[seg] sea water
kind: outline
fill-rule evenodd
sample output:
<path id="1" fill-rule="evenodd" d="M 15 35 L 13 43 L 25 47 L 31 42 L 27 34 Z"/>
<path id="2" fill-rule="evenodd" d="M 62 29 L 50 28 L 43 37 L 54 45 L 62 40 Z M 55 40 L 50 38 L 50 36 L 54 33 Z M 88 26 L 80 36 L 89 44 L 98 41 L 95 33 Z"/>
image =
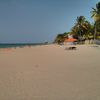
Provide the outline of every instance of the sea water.
<path id="1" fill-rule="evenodd" d="M 19 47 L 32 46 L 43 45 L 43 43 L 1 43 L 0 46 L 0 48 L 12 48 L 15 47 L 13 48 Z"/>

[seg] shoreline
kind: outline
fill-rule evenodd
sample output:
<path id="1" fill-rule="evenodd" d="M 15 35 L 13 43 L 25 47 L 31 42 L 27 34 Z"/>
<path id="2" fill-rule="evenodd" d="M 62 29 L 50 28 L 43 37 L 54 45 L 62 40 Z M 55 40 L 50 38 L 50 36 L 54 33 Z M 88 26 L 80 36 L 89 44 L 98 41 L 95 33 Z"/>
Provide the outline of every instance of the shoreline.
<path id="1" fill-rule="evenodd" d="M 27 46 L 31 47 L 32 46 L 36 46 L 40 45 L 38 46 L 44 45 L 48 45 L 44 43 L 0 43 L 0 48 L 17 48 L 18 47 L 22 48 Z"/>

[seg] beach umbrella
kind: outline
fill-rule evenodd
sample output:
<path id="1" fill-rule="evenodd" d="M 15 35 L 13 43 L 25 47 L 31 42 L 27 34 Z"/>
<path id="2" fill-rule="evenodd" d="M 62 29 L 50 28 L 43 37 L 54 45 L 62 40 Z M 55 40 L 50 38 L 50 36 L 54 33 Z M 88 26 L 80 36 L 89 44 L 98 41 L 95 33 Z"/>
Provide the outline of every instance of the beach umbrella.
<path id="1" fill-rule="evenodd" d="M 65 42 L 76 42 L 78 40 L 74 38 L 68 38 L 70 39 L 66 39 Z"/>

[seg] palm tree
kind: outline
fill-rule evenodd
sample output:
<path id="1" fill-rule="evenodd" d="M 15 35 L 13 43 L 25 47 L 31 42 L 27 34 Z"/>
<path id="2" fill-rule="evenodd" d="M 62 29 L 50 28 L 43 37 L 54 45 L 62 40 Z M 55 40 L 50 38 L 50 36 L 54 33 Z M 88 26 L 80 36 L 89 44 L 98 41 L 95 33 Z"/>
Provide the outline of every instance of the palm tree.
<path id="1" fill-rule="evenodd" d="M 93 17 L 95 22 L 94 27 L 94 40 L 95 40 L 97 32 L 97 26 L 100 25 L 99 22 L 100 24 L 100 3 L 99 1 L 96 5 L 96 8 L 91 8 L 94 10 L 91 11 L 92 15 L 91 17 Z"/>
<path id="2" fill-rule="evenodd" d="M 99 1 L 96 5 L 96 8 L 91 8 L 94 10 L 91 11 L 92 15 L 91 17 L 93 17 L 96 22 L 99 21 L 100 21 L 100 3 Z"/>
<path id="3" fill-rule="evenodd" d="M 86 38 L 87 39 L 93 39 L 93 28 L 94 28 L 92 24 L 91 25 L 88 21 L 84 21 L 86 22 L 83 24 L 83 30 L 84 34 L 83 34 Z M 89 36 L 91 37 L 88 37 Z"/>
<path id="4" fill-rule="evenodd" d="M 83 16 L 79 16 L 78 18 L 77 16 L 76 22 L 77 20 L 77 24 L 76 25 L 78 29 L 80 36 L 81 37 L 82 37 L 83 25 L 83 24 L 85 21 L 85 17 Z"/>
<path id="5" fill-rule="evenodd" d="M 86 35 L 89 33 L 89 28 L 90 30 L 91 25 L 85 18 L 84 16 L 80 16 L 78 17 L 77 17 L 76 21 L 77 21 L 75 25 L 72 29 L 72 32 L 80 38 L 84 38 L 82 37 Z"/>

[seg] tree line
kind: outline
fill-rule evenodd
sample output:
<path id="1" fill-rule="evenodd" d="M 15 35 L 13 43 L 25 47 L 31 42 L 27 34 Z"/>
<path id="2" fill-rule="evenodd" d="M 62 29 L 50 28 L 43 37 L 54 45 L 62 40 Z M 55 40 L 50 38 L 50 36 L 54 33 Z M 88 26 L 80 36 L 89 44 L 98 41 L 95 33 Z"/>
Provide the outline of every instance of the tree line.
<path id="1" fill-rule="evenodd" d="M 100 40 L 100 2 L 99 2 L 97 3 L 95 8 L 92 8 L 92 11 L 89 13 L 91 13 L 91 17 L 94 19 L 94 23 L 91 24 L 88 20 L 85 20 L 87 19 L 83 16 L 79 16 L 76 18 L 76 22 L 74 26 L 72 27 L 70 32 L 65 32 L 57 35 L 54 41 L 54 42 L 59 44 L 60 43 L 64 42 L 65 39 L 68 38 L 68 34 L 74 35 L 72 36 L 77 39 L 79 41 L 85 40 L 89 40 L 93 39 L 93 40 L 97 39 Z"/>

